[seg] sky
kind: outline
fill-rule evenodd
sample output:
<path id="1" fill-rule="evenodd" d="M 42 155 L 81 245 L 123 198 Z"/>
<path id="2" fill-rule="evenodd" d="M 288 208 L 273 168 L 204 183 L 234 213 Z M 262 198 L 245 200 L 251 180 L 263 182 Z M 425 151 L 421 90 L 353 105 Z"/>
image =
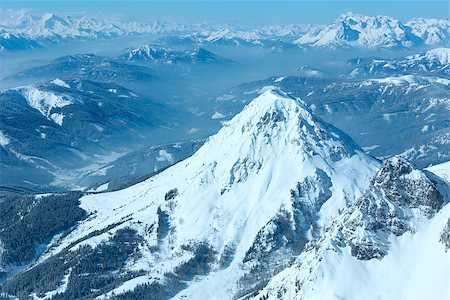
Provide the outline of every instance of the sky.
<path id="1" fill-rule="evenodd" d="M 403 21 L 418 17 L 447 19 L 450 13 L 449 2 L 445 0 L 433 1 L 419 1 L 415 0 L 391 1 L 386 0 L 370 1 L 366 0 L 352 1 L 305 1 L 301 0 L 281 1 L 258 1 L 254 0 L 240 1 L 154 1 L 150 0 L 132 1 L 89 1 L 85 0 L 77 1 L 56 0 L 52 1 L 23 1 L 19 0 L 11 1 L 0 0 L 0 7 L 3 11 L 9 9 L 28 9 L 37 14 L 47 12 L 51 12 L 59 14 L 86 14 L 95 15 L 110 14 L 126 20 L 132 19 L 143 20 L 151 18 L 164 18 L 187 21 L 211 21 L 252 25 L 279 24 L 325 24 L 331 22 L 341 14 L 349 11 L 369 15 L 388 15 Z"/>

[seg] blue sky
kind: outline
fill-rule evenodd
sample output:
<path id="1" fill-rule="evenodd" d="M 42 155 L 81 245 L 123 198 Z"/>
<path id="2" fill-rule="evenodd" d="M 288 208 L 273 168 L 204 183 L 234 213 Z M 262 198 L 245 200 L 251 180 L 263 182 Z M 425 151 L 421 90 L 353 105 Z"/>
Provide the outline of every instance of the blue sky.
<path id="1" fill-rule="evenodd" d="M 372 15 L 382 14 L 391 16 L 404 21 L 416 17 L 439 18 L 448 18 L 450 13 L 449 8 L 449 1 L 444 0 L 438 1 L 390 1 L 386 0 L 372 1 L 363 0 L 355 1 L 303 1 L 299 0 L 283 1 L 258 1 L 254 0 L 244 1 L 154 1 L 147 0 L 135 1 L 68 1 L 64 0 L 44 1 L 2 1 L 0 3 L 1 9 L 31 9 L 34 13 L 51 12 L 63 14 L 83 13 L 90 14 L 111 14 L 127 19 L 142 19 L 166 17 L 173 19 L 204 21 L 211 20 L 222 22 L 233 22 L 251 25 L 260 24 L 310 23 L 317 24 L 330 23 L 342 13 L 350 11 L 363 14 Z"/>

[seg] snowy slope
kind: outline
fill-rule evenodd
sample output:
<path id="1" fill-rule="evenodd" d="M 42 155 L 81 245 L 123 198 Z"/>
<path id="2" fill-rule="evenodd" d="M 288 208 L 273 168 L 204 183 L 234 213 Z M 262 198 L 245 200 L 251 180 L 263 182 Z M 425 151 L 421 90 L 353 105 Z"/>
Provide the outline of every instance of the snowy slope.
<path id="1" fill-rule="evenodd" d="M 373 180 L 369 189 L 355 204 L 344 211 L 322 237 L 306 246 L 306 250 L 298 257 L 293 265 L 274 277 L 265 289 L 258 294 L 266 299 L 448 299 L 450 291 L 446 288 L 450 274 L 450 260 L 448 254 L 448 241 L 443 241 L 450 214 L 449 198 L 445 199 L 440 195 L 435 186 L 423 173 L 415 169 L 402 159 L 397 157 L 385 162 Z M 444 209 L 438 211 L 446 203 Z"/>
<path id="2" fill-rule="evenodd" d="M 367 262 L 359 260 L 352 256 L 348 248 L 343 248 L 340 253 L 330 251 L 321 263 L 320 270 L 323 274 L 321 278 L 314 283 L 314 291 L 310 290 L 302 296 L 294 296 L 293 288 L 285 299 L 409 299 L 448 299 L 450 292 L 448 288 L 449 269 L 450 265 L 448 254 L 445 250 L 445 245 L 440 241 L 441 235 L 450 216 L 450 206 L 447 205 L 436 217 L 420 226 L 415 234 L 407 233 L 400 237 L 393 239 L 389 254 L 381 260 L 375 260 Z M 274 281 L 280 284 L 287 279 L 280 274 Z M 298 272 L 292 268 L 284 272 L 294 274 Z M 273 297 L 269 299 L 281 299 Z M 292 280 L 289 284 L 293 284 Z"/>
<path id="3" fill-rule="evenodd" d="M 438 176 L 444 180 L 450 183 L 450 161 L 443 163 L 429 167 L 425 170 L 427 170 Z"/>
<path id="4" fill-rule="evenodd" d="M 27 86 L 18 90 L 26 100 L 31 107 L 38 110 L 43 116 L 61 126 L 63 125 L 64 114 L 60 113 L 52 112 L 54 108 L 61 108 L 74 103 L 65 95 L 58 95 L 51 92 L 43 91 L 33 86 Z M 56 79 L 58 84 L 65 83 L 58 79 Z"/>

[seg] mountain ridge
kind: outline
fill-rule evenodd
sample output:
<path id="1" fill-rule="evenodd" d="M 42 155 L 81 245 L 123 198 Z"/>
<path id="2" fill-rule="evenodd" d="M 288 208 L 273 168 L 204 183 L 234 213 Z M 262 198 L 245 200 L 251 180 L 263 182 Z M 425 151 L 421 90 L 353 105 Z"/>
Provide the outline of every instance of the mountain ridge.
<path id="1" fill-rule="evenodd" d="M 206 24 L 173 22 L 161 20 L 152 20 L 145 22 L 126 22 L 107 18 L 100 20 L 86 16 L 80 18 L 68 16 L 66 17 L 48 13 L 41 16 L 25 15 L 16 16 L 16 20 L 6 20 L 0 24 L 0 31 L 8 33 L 22 40 L 18 49 L 24 49 L 42 44 L 57 43 L 64 40 L 109 38 L 128 35 L 151 34 L 162 34 L 168 35 L 160 41 L 170 44 L 210 45 L 223 46 L 260 46 L 278 51 L 295 47 L 318 48 L 342 49 L 356 47 L 390 49 L 405 49 L 419 46 L 448 45 L 450 41 L 450 24 L 449 20 L 425 19 L 413 19 L 404 23 L 389 16 L 365 16 L 350 12 L 340 16 L 334 23 L 322 25 L 289 25 L 282 28 L 271 26 L 256 29 L 242 28 L 210 22 Z M 9 51 L 17 49 L 8 45 L 4 39 L 0 37 L 0 42 L 8 46 L 0 49 Z"/>

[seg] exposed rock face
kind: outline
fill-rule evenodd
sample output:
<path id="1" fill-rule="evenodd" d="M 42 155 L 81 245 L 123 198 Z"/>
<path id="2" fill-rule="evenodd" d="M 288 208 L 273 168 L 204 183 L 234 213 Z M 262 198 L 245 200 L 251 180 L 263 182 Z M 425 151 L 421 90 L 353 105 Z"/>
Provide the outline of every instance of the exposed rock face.
<path id="1" fill-rule="evenodd" d="M 444 205 L 444 198 L 433 181 L 428 176 L 401 157 L 394 157 L 385 161 L 372 179 L 368 188 L 358 200 L 346 208 L 321 235 L 307 243 L 300 254 L 291 265 L 273 278 L 264 289 L 260 291 L 254 299 L 310 299 L 322 294 L 320 286 L 329 284 L 329 280 L 338 280 L 337 269 L 345 269 L 367 275 L 364 270 L 351 270 L 355 267 L 370 268 L 384 262 L 391 250 L 396 247 L 392 242 L 405 233 L 418 234 L 418 230 L 423 229 L 420 224 L 432 222 L 436 219 L 442 219 L 441 210 Z M 440 242 L 444 244 L 447 250 L 450 248 L 450 219 L 439 234 Z M 366 266 L 362 266 L 362 261 L 369 261 Z"/>
<path id="2" fill-rule="evenodd" d="M 411 221 L 416 216 L 433 217 L 443 204 L 443 199 L 433 183 L 420 171 L 416 169 L 404 159 L 395 157 L 384 162 L 381 168 L 373 179 L 370 187 L 358 201 L 354 207 L 350 208 L 343 218 L 344 220 L 341 228 L 342 237 L 352 250 L 352 254 L 359 259 L 368 260 L 374 258 L 382 258 L 387 252 L 389 248 L 389 240 L 390 233 L 399 236 L 408 231 L 415 231 Z"/>
<path id="3" fill-rule="evenodd" d="M 385 193 L 386 198 L 395 204 L 403 208 L 407 207 L 420 209 L 425 214 L 430 217 L 434 215 L 443 205 L 443 197 L 440 195 L 435 186 L 425 174 L 416 169 L 404 159 L 399 157 L 395 157 L 385 161 L 377 175 L 373 181 L 373 185 L 382 189 Z"/>
<path id="4" fill-rule="evenodd" d="M 440 242 L 441 242 L 445 245 L 446 253 L 450 248 L 450 218 L 449 218 L 446 225 L 443 230 L 441 234 Z"/>

